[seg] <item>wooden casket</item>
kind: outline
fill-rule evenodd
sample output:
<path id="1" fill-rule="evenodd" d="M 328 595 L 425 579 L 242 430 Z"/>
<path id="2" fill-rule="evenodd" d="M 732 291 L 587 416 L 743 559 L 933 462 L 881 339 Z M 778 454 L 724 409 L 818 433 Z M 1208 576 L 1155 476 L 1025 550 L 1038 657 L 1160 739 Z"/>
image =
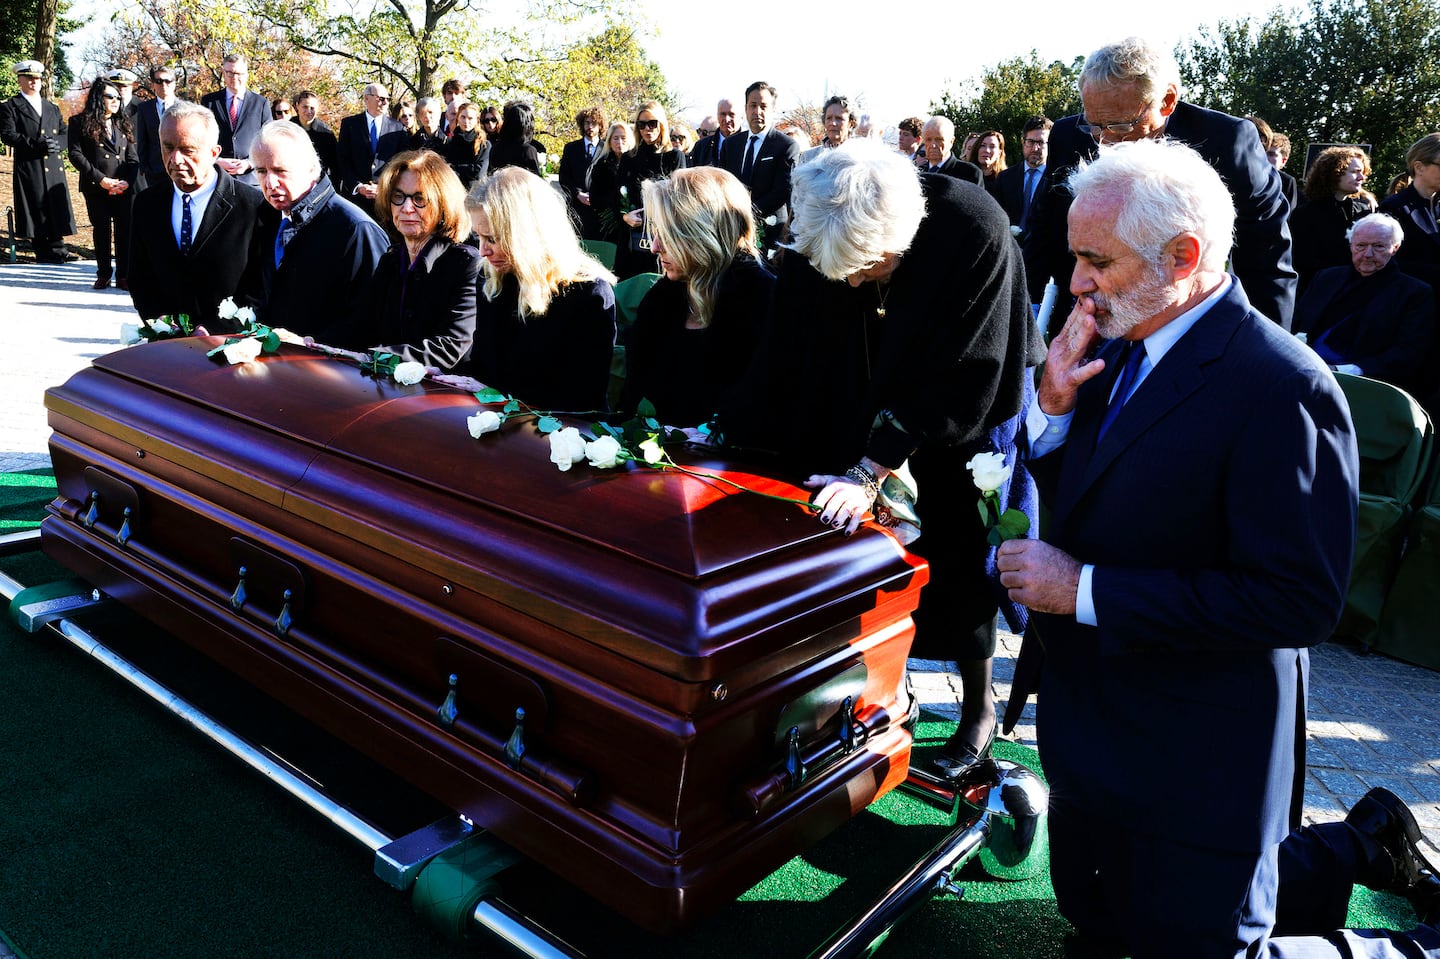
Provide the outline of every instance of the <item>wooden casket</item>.
<path id="1" fill-rule="evenodd" d="M 925 567 L 874 524 L 849 537 L 821 526 L 807 509 L 677 473 L 641 467 L 557 469 L 532 421 L 511 421 L 499 432 L 472 440 L 465 419 L 479 410 L 474 395 L 430 383 L 406 387 L 347 362 L 295 346 L 236 367 L 205 355 L 220 339 L 190 338 L 139 346 L 103 357 L 46 395 L 58 494 L 41 529 L 45 552 L 102 590 L 640 925 L 667 931 L 724 904 L 904 779 L 912 741 L 897 702 Z M 805 491 L 717 460 L 692 464 L 766 492 L 805 498 Z"/>

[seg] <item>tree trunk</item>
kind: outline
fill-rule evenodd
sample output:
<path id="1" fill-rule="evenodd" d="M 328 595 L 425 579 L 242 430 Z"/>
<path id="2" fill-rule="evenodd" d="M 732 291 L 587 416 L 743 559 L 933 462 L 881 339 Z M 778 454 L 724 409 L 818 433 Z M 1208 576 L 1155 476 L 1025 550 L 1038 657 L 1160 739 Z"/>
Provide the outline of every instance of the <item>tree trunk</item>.
<path id="1" fill-rule="evenodd" d="M 44 78 L 41 96 L 52 100 L 56 94 L 54 87 L 54 54 L 56 27 L 58 14 L 58 0 L 38 0 L 36 7 L 36 26 L 32 57 L 42 62 L 44 66 Z"/>

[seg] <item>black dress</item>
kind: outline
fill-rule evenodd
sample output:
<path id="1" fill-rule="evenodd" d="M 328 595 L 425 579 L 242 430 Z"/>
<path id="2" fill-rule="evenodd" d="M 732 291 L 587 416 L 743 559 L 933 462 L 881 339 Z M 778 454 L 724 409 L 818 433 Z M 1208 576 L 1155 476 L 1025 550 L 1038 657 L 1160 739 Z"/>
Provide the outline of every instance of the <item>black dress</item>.
<path id="1" fill-rule="evenodd" d="M 537 151 L 531 143 L 499 139 L 490 142 L 489 171 L 493 173 L 508 166 L 518 166 L 537 175 L 541 175 Z"/>
<path id="2" fill-rule="evenodd" d="M 418 151 L 427 149 L 437 153 L 442 152 L 447 142 L 443 134 L 438 133 L 430 134 L 421 129 L 413 134 L 410 141 L 410 149 Z"/>
<path id="3" fill-rule="evenodd" d="M 622 157 L 619 172 L 620 182 L 627 190 L 629 209 L 643 210 L 642 184 L 647 180 L 662 179 L 685 166 L 685 153 L 679 150 L 662 151 L 653 146 L 642 143 Z M 616 275 L 622 279 L 641 273 L 659 271 L 656 256 L 643 249 L 631 249 L 630 233 L 643 234 L 643 226 L 634 228 L 627 227 L 616 262 Z"/>
<path id="4" fill-rule="evenodd" d="M 441 150 L 441 154 L 468 190 L 473 183 L 487 175 L 490 155 L 491 145 L 488 141 L 482 144 L 477 154 L 474 145 L 479 131 L 470 131 L 468 135 L 462 131 L 457 130 Z"/>
<path id="5" fill-rule="evenodd" d="M 710 324 L 701 329 L 686 328 L 690 307 L 686 282 L 660 278 L 640 303 L 634 324 L 626 333 L 627 374 L 620 408 L 632 413 L 642 398 L 650 400 L 663 423 L 686 426 L 702 424 L 730 402 L 730 392 L 737 388 L 754 357 L 776 279 L 755 258 L 741 254 L 722 275 Z"/>
<path id="6" fill-rule="evenodd" d="M 1289 222 L 1292 239 L 1292 263 L 1298 275 L 1297 296 L 1303 294 L 1319 271 L 1331 267 L 1351 265 L 1350 249 L 1345 234 L 1355 222 L 1374 210 L 1366 198 L 1354 196 L 1338 200 L 1332 197 L 1304 202 L 1292 212 Z"/>
<path id="7" fill-rule="evenodd" d="M 621 184 L 621 157 L 608 150 L 592 166 L 589 175 L 589 188 L 591 209 L 594 213 L 595 228 L 594 233 L 586 238 L 608 241 L 620 247 L 628 243 L 629 227 L 623 223 L 622 216 L 628 209 L 620 191 Z"/>
<path id="8" fill-rule="evenodd" d="M 381 258 L 373 278 L 374 311 L 371 338 L 382 350 L 446 371 L 452 370 L 469 354 L 476 324 L 476 293 L 481 260 L 475 248 L 436 236 L 426 245 L 412 266 L 403 240 L 395 242 Z"/>
<path id="9" fill-rule="evenodd" d="M 520 318 L 518 306 L 519 284 L 513 275 L 506 275 L 496 300 L 487 300 L 482 288 L 477 300 L 475 337 L 471 360 L 456 371 L 516 397 L 536 409 L 558 412 L 604 411 L 616 330 L 614 292 L 606 280 L 583 281 L 564 285 L 552 299 L 546 314 Z"/>
<path id="10" fill-rule="evenodd" d="M 786 252 L 780 259 L 767 340 L 743 394 L 721 416 L 728 443 L 778 450 L 799 474 L 842 474 L 864 455 L 891 469 L 908 460 L 917 485 L 922 534 L 911 548 L 931 562 L 931 580 L 922 595 L 917 643 L 946 658 L 983 659 L 993 654 L 993 621 L 1000 595 L 985 570 L 989 549 L 974 497 L 965 494 L 970 475 L 963 465 L 975 453 L 1012 445 L 1027 403 L 1034 366 L 1044 358 L 1044 345 L 1031 315 L 1021 259 L 1003 209 L 972 187 L 944 175 L 921 174 L 928 210 L 915 239 L 885 286 L 865 281 L 857 287 L 824 278 L 804 257 Z M 1017 491 L 1005 491 L 1001 501 L 1016 505 Z"/>

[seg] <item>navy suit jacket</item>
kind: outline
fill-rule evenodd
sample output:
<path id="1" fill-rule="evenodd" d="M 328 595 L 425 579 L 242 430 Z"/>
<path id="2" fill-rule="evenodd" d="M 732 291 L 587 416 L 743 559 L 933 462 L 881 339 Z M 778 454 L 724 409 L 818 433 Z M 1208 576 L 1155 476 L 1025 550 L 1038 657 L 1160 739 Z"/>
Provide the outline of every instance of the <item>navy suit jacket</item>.
<path id="1" fill-rule="evenodd" d="M 155 100 L 139 101 L 134 120 L 135 140 L 139 163 L 139 179 L 140 189 L 159 184 L 168 178 L 162 161 L 159 134 L 160 116 Z"/>
<path id="2" fill-rule="evenodd" d="M 766 246 L 772 246 L 784 236 L 789 220 L 789 202 L 791 177 L 800 155 L 800 148 L 793 138 L 772 128 L 766 135 L 755 158 L 749 188 L 757 217 L 762 220 L 773 215 L 777 218 L 775 225 L 766 229 Z M 749 137 L 738 133 L 729 137 L 723 146 L 719 164 L 744 182 L 741 174 Z"/>
<path id="3" fill-rule="evenodd" d="M 222 89 L 205 95 L 200 104 L 210 109 L 215 116 L 219 127 L 219 143 L 221 147 L 221 157 L 233 159 L 249 159 L 251 145 L 263 125 L 273 119 L 270 102 L 256 91 L 248 89 L 242 99 L 233 128 L 228 115 L 226 91 Z M 255 187 L 257 181 L 252 169 L 236 179 Z"/>
<path id="4" fill-rule="evenodd" d="M 974 164 L 956 157 L 951 156 L 946 158 L 934 172 L 952 177 L 979 186 L 983 186 L 983 174 L 979 167 Z M 917 167 L 922 173 L 931 172 L 929 162 L 922 161 Z"/>
<path id="5" fill-rule="evenodd" d="M 1302 733 L 1307 647 L 1327 640 L 1339 618 L 1347 590 L 1356 527 L 1358 458 L 1349 408 L 1332 375 L 1309 350 L 1252 309 L 1236 284 L 1173 347 L 1142 381 L 1098 444 L 1095 439 L 1119 366 L 1116 340 L 1100 351 L 1107 369 L 1081 387 L 1066 443 L 1029 464 L 1053 519 L 1045 539 L 1083 563 L 1095 564 L 1092 586 L 1098 628 L 1079 624 L 1075 617 L 1034 613 L 1018 666 L 1006 723 L 1020 714 L 1042 658 L 1037 709 L 1041 754 L 1056 795 L 1068 792 L 1099 831 L 1109 828 L 1251 855 L 1287 836 Z"/>
<path id="6" fill-rule="evenodd" d="M 381 115 L 377 147 L 372 150 L 369 135 L 367 113 L 363 112 L 342 118 L 337 143 L 336 165 L 338 174 L 337 191 L 345 198 L 358 203 L 368 211 L 373 208 L 368 201 L 363 201 L 354 195 L 354 189 L 358 184 L 374 182 L 379 171 L 392 156 L 407 149 L 409 144 L 409 134 L 401 124 L 386 114 Z"/>
<path id="7" fill-rule="evenodd" d="M 1296 275 L 1291 262 L 1291 236 L 1287 223 L 1289 207 L 1283 196 L 1279 174 L 1269 162 L 1253 125 L 1247 121 L 1180 101 L 1168 120 L 1164 135 L 1189 145 L 1217 170 L 1232 195 L 1236 210 L 1235 242 L 1231 252 L 1231 267 L 1256 309 L 1289 330 L 1296 296 Z M 1063 296 L 1056 304 L 1054 315 L 1064 317 L 1071 309 L 1067 291 L 1075 262 L 1068 249 L 1068 215 L 1071 199 L 1064 183 L 1079 161 L 1095 158 L 1098 147 L 1093 137 L 1078 130 L 1079 114 L 1057 120 L 1051 132 L 1045 177 L 1037 188 L 1024 241 L 1025 262 L 1032 302 L 1041 302 L 1047 280 L 1053 277 Z"/>
<path id="8" fill-rule="evenodd" d="M 248 287 L 243 278 L 255 254 L 254 242 L 261 213 L 268 208 L 260 192 L 215 167 L 214 174 L 219 180 L 199 224 L 195 225 L 190 254 L 181 255 L 170 216 L 176 188 L 167 176 L 135 197 L 132 218 L 131 260 L 128 277 L 129 292 L 136 311 L 143 320 L 183 312 L 213 333 L 232 332 L 238 327 L 231 321 L 220 321 L 216 315 L 220 301 L 231 296 L 238 302 L 247 298 Z"/>
<path id="9" fill-rule="evenodd" d="M 1023 163 L 1017 166 L 1008 167 L 997 176 L 997 198 L 1009 217 L 1012 226 L 1021 226 L 1024 213 L 1024 194 L 1025 176 L 1028 166 Z M 1044 170 L 1040 174 L 1041 182 L 1036 184 L 1035 199 L 1038 199 L 1044 180 Z"/>
<path id="10" fill-rule="evenodd" d="M 1394 261 L 1370 278 L 1363 278 L 1349 265 L 1319 271 L 1297 305 L 1295 319 L 1296 329 L 1306 331 L 1311 345 L 1329 333 L 1332 347 L 1342 354 L 1342 362 L 1359 365 L 1364 376 L 1390 383 L 1414 394 L 1421 402 L 1429 400 L 1436 386 L 1428 375 L 1436 334 L 1436 297 L 1432 286 L 1402 272 L 1399 263 Z"/>
<path id="11" fill-rule="evenodd" d="M 698 140 L 690 152 L 687 165 L 692 167 L 701 166 L 718 166 L 718 157 L 717 142 L 719 138 L 719 134 L 712 134 Z"/>

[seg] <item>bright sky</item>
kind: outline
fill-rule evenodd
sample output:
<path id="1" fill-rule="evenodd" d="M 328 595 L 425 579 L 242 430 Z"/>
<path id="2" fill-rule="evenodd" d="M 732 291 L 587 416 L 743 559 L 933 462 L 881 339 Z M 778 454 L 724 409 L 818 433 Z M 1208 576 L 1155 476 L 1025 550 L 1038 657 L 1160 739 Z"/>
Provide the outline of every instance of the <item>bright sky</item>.
<path id="1" fill-rule="evenodd" d="M 1275 7 L 1305 6 L 1304 0 L 1216 0 L 1183 11 L 1134 0 L 1093 0 L 1085 4 L 1055 0 L 997 3 L 995 7 L 948 2 L 924 4 L 906 0 L 761 0 L 752 8 L 687 0 L 638 0 L 654 31 L 641 41 L 679 96 L 683 115 L 692 125 L 712 110 L 719 97 L 730 96 L 740 107 L 745 86 L 763 78 L 779 89 L 781 112 L 804 100 L 818 104 L 834 92 L 847 95 L 887 126 L 910 115 L 922 115 L 943 90 L 957 89 L 1000 61 L 1036 50 L 1043 62 L 1068 61 L 1103 44 L 1138 32 L 1170 47 L 1218 21 L 1263 16 Z M 76 0 L 71 15 L 92 22 L 75 40 L 75 62 L 123 0 Z M 488 0 L 492 5 L 507 6 L 514 0 Z"/>
<path id="2" fill-rule="evenodd" d="M 761 0 L 752 8 L 678 0 L 640 0 L 658 34 L 643 42 L 679 95 L 683 115 L 693 123 L 712 111 L 718 98 L 729 94 L 739 107 L 746 85 L 762 78 L 779 89 L 781 112 L 803 99 L 818 104 L 834 93 L 863 100 L 863 108 L 888 126 L 910 115 L 922 115 L 943 90 L 956 88 L 998 62 L 1036 50 L 1043 62 L 1069 61 L 1104 44 L 1137 33 L 1171 47 L 1217 21 L 1266 16 L 1272 8 L 1304 6 L 1299 0 L 1219 0 L 1178 7 L 1124 0 L 1002 2 L 992 7 L 971 3 L 918 3 L 913 0 L 803 0 Z"/>

